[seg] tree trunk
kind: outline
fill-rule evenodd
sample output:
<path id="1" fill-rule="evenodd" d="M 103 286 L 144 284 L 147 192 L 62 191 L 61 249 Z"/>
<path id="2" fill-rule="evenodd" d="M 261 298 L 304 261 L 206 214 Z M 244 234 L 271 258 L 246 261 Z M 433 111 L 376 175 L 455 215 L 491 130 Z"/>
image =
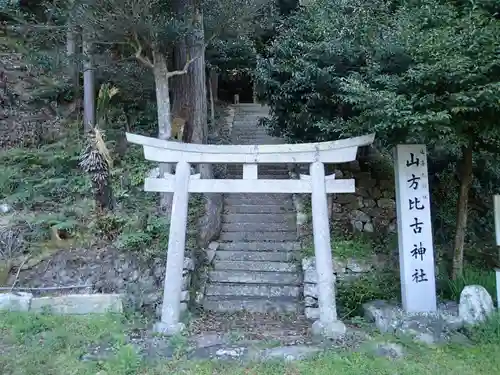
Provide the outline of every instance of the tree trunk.
<path id="1" fill-rule="evenodd" d="M 66 36 L 66 47 L 67 69 L 67 73 L 74 87 L 76 87 L 78 83 L 78 73 L 76 67 L 76 59 L 75 61 L 76 53 L 76 32 L 74 28 L 71 23 L 68 23 L 68 28 Z"/>
<path id="2" fill-rule="evenodd" d="M 191 86 L 194 90 L 191 97 L 192 125 L 193 130 L 192 135 L 192 143 L 207 143 L 208 132 L 207 103 L 205 57 L 204 31 L 203 26 L 203 17 L 201 7 L 197 0 L 194 0 L 193 24 L 194 30 L 192 37 L 189 43 L 190 56 L 198 58 L 191 64 L 189 77 L 191 82 Z"/>
<path id="3" fill-rule="evenodd" d="M 219 75 L 216 69 L 212 68 L 211 70 L 210 68 L 210 83 L 214 101 L 217 101 L 218 99 L 218 89 L 219 79 Z"/>
<path id="4" fill-rule="evenodd" d="M 213 128 L 215 125 L 215 110 L 214 95 L 213 88 L 211 80 L 207 81 L 209 95 L 210 107 L 210 122 Z"/>
<path id="5" fill-rule="evenodd" d="M 95 98 L 95 87 L 93 63 L 91 35 L 85 31 L 82 37 L 82 49 L 84 60 L 83 66 L 84 96 L 84 129 L 86 133 L 92 130 L 96 123 Z"/>
<path id="6" fill-rule="evenodd" d="M 460 187 L 457 205 L 457 213 L 456 228 L 454 242 L 454 247 L 452 260 L 451 279 L 455 280 L 463 275 L 464 251 L 464 247 L 467 227 L 468 207 L 469 193 L 473 178 L 473 154 L 472 145 L 462 148 L 462 158 L 460 168 Z"/>
<path id="7" fill-rule="evenodd" d="M 208 131 L 207 98 L 204 34 L 202 9 L 200 0 L 178 0 L 174 2 L 176 15 L 184 17 L 189 16 L 192 22 L 193 30 L 186 40 L 178 43 L 176 50 L 176 64 L 175 69 L 182 70 L 187 60 L 186 47 L 189 52 L 189 58 L 196 58 L 189 67 L 188 72 L 182 79 L 177 79 L 173 93 L 174 109 L 186 116 L 186 122 L 191 130 L 191 143 L 207 143 Z M 204 194 L 205 204 L 205 211 L 198 224 L 198 245 L 205 248 L 208 243 L 219 235 L 221 226 L 222 194 Z M 202 178 L 213 178 L 211 164 L 202 164 L 198 167 Z"/>
<path id="8" fill-rule="evenodd" d="M 172 126 L 171 128 L 171 114 L 168 77 L 168 69 L 166 57 L 165 55 L 157 51 L 155 51 L 153 55 L 154 61 L 154 67 L 153 71 L 155 84 L 157 107 L 158 127 L 158 138 L 162 140 L 169 140 L 171 137 Z M 170 217 L 172 210 L 172 203 L 173 193 L 160 193 L 160 211 L 169 217 Z M 160 176 L 162 176 L 166 173 L 172 173 L 172 165 L 161 163 L 159 166 L 160 172 Z"/>

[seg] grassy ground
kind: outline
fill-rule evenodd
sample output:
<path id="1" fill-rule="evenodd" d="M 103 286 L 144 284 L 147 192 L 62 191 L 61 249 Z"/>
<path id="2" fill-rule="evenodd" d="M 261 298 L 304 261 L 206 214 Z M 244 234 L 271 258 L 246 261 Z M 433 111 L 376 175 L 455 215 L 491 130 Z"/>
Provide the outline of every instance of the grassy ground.
<path id="1" fill-rule="evenodd" d="M 216 375 L 269 375 L 274 374 L 303 375 L 348 375 L 373 374 L 401 375 L 446 374 L 461 375 L 498 374 L 500 367 L 500 352 L 499 319 L 493 325 L 477 330 L 475 346 L 454 346 L 435 348 L 427 348 L 412 346 L 407 347 L 407 355 L 404 359 L 392 360 L 372 356 L 366 353 L 330 353 L 308 361 L 290 363 L 240 364 L 188 361 L 182 358 L 168 363 L 150 364 L 142 362 L 131 346 L 125 343 L 124 335 L 125 327 L 130 325 L 121 316 L 71 317 L 7 313 L 3 312 L 0 316 L 0 366 L 2 375 L 38 375 L 42 374 L 59 375 L 158 375 L 163 374 Z M 102 343 L 108 341 L 116 350 L 116 354 L 109 360 L 101 362 L 86 362 L 79 359 L 81 355 L 85 354 L 89 345 Z"/>

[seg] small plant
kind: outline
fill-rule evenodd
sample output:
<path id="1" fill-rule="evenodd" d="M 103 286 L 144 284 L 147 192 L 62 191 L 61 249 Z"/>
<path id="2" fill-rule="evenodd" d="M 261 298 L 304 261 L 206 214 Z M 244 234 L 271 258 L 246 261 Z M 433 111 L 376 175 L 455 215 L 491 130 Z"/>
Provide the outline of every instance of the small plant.
<path id="1" fill-rule="evenodd" d="M 338 259 L 346 259 L 350 258 L 363 259 L 369 256 L 374 254 L 373 244 L 366 239 L 362 237 L 354 237 L 351 239 L 339 239 L 332 235 L 332 256 Z M 302 252 L 303 256 L 314 256 L 314 246 L 311 244 L 303 247 Z"/>
<path id="2" fill-rule="evenodd" d="M 180 334 L 176 334 L 169 339 L 169 344 L 172 349 L 174 354 L 173 353 L 174 358 L 180 358 L 186 354 L 189 348 L 189 344 L 188 339 L 185 335 Z"/>
<path id="3" fill-rule="evenodd" d="M 495 272 L 491 270 L 482 270 L 470 267 L 463 270 L 463 275 L 454 280 L 447 279 L 447 276 L 443 277 L 439 280 L 440 288 L 440 294 L 441 298 L 456 301 L 458 301 L 461 293 L 465 286 L 470 285 L 479 285 L 484 287 L 496 302 L 496 279 Z"/>
<path id="4" fill-rule="evenodd" d="M 478 343 L 485 344 L 498 344 L 500 341 L 500 312 L 495 312 L 484 322 L 478 325 L 468 328 L 467 331 L 468 336 L 474 341 Z"/>
<path id="5" fill-rule="evenodd" d="M 362 305 L 367 302 L 380 299 L 385 300 L 397 299 L 400 294 L 400 285 L 397 274 L 390 270 L 367 274 L 352 280 L 340 281 L 338 284 L 337 298 L 343 318 L 359 316 L 363 315 Z"/>

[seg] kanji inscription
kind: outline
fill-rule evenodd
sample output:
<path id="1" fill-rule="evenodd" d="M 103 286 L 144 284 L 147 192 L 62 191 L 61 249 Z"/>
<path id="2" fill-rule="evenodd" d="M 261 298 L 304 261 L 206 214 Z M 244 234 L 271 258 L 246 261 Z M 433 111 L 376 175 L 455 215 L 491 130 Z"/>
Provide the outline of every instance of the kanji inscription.
<path id="1" fill-rule="evenodd" d="M 427 168 L 427 158 L 425 145 L 398 145 L 395 149 L 395 171 L 398 229 L 399 250 L 403 308 L 409 312 L 431 312 L 436 311 L 436 296 L 435 273 L 433 244 L 430 209 L 430 205 Z"/>

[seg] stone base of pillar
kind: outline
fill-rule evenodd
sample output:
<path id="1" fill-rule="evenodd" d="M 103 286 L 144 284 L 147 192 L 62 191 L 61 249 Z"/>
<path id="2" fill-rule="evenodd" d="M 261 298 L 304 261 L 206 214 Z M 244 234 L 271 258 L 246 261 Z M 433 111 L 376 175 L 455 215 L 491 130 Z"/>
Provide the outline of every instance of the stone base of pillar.
<path id="1" fill-rule="evenodd" d="M 317 319 L 312 325 L 312 334 L 316 336 L 320 336 L 331 339 L 337 339 L 343 337 L 346 333 L 346 326 L 342 321 L 338 320 L 334 321 L 330 323 L 324 323 Z"/>
<path id="2" fill-rule="evenodd" d="M 185 325 L 182 323 L 173 324 L 168 324 L 160 321 L 160 322 L 155 323 L 153 327 L 153 331 L 156 333 L 167 336 L 173 336 L 185 330 Z"/>

